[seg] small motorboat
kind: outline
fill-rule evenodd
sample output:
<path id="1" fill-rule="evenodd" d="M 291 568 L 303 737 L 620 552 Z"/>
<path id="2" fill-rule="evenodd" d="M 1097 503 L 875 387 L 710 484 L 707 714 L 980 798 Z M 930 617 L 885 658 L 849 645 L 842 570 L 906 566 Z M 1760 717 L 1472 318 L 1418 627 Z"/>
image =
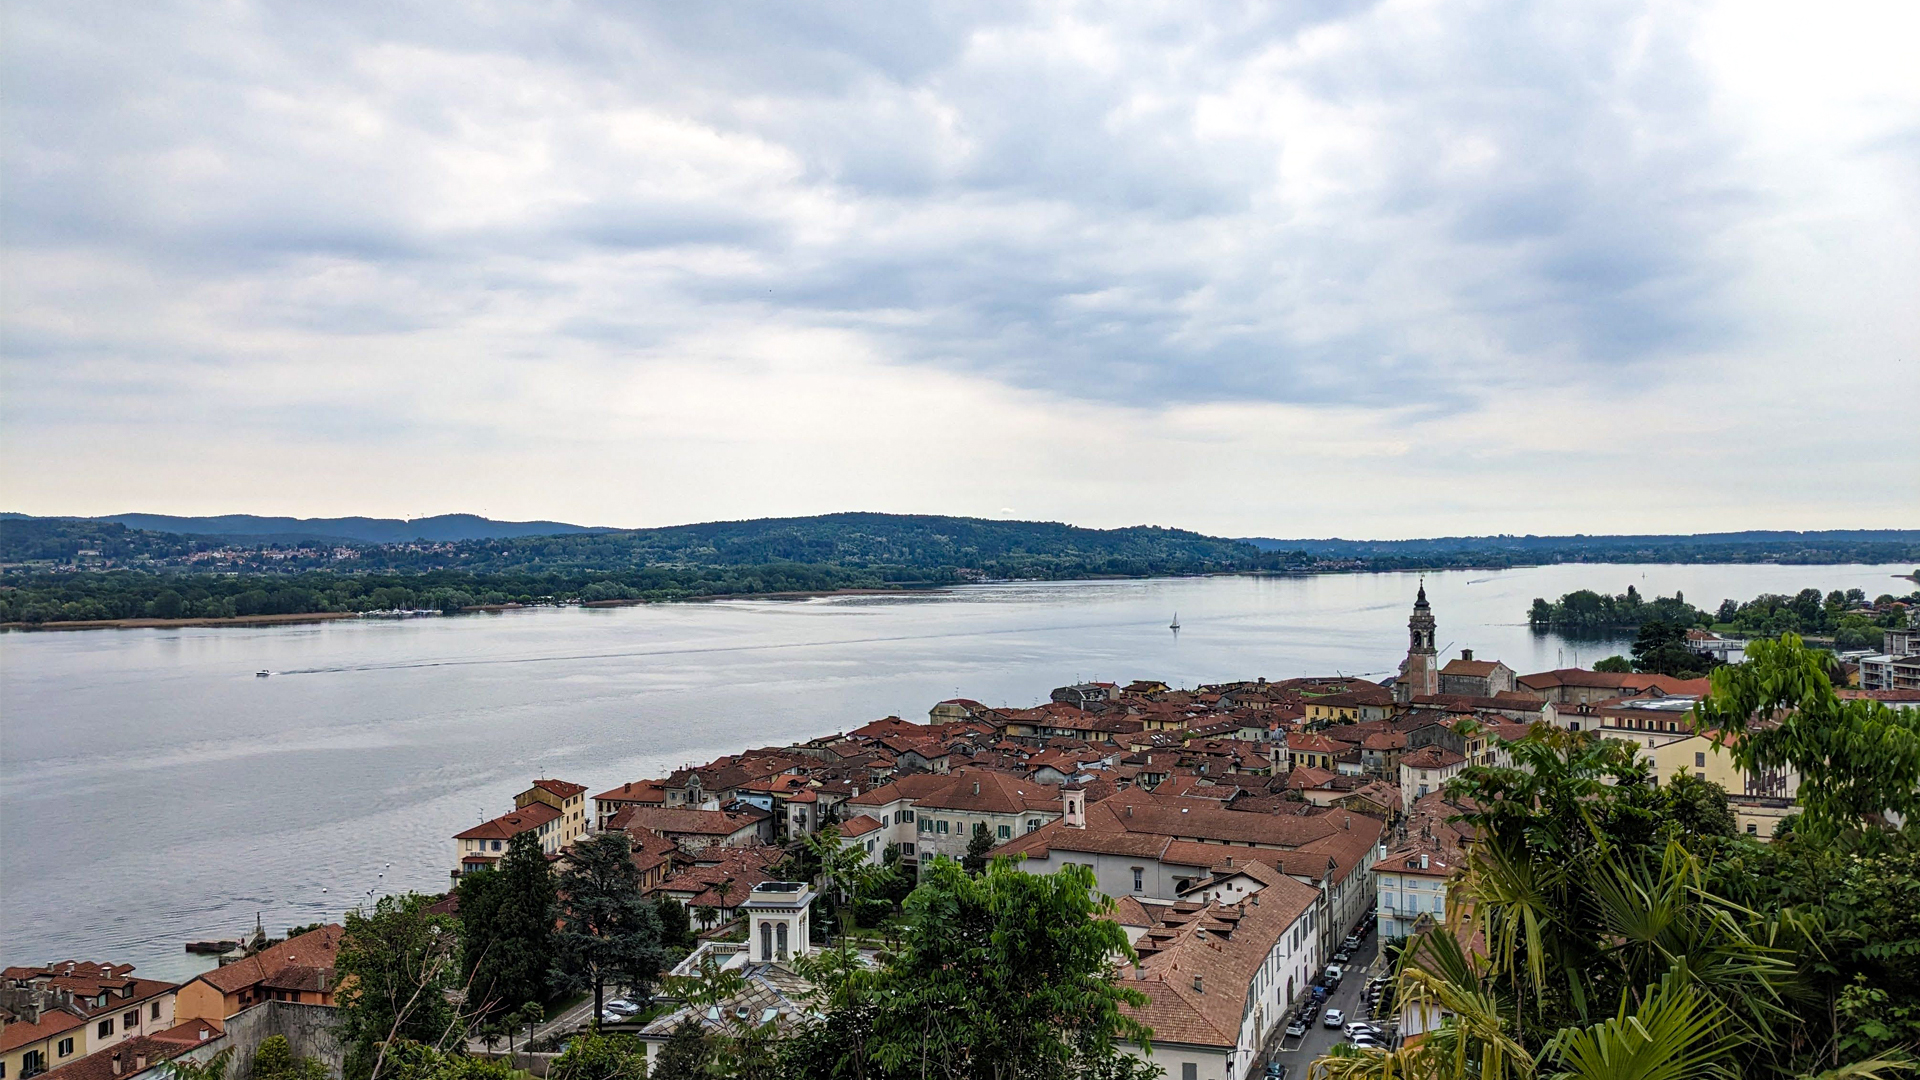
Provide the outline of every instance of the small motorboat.
<path id="1" fill-rule="evenodd" d="M 267 669 L 261 669 L 255 672 L 257 678 L 266 678 L 270 676 L 271 672 Z"/>

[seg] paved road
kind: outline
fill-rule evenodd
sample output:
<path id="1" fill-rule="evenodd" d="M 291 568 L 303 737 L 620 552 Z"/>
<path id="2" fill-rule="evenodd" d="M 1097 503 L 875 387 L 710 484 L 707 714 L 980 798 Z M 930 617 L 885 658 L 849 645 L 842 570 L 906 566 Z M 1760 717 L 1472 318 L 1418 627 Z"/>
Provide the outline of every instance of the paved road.
<path id="1" fill-rule="evenodd" d="M 1271 1058 L 1286 1066 L 1288 1080 L 1301 1080 L 1307 1075 L 1307 1065 L 1334 1046 L 1346 1040 L 1340 1030 L 1326 1028 L 1319 1016 L 1301 1039 L 1285 1038 L 1283 1027 L 1270 1042 L 1261 1063 Z M 1352 958 L 1340 985 L 1329 996 L 1327 1008 L 1341 1010 L 1346 1022 L 1370 1018 L 1366 1016 L 1363 989 L 1368 978 L 1377 973 L 1373 969 L 1377 956 L 1378 934 L 1370 931 Z"/>

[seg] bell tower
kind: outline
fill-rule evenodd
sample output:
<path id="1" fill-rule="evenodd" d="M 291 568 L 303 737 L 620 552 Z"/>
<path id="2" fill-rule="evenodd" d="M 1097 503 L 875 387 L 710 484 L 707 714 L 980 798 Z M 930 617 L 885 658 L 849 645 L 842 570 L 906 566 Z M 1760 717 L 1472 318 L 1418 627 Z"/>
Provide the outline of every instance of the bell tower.
<path id="1" fill-rule="evenodd" d="M 1408 704 L 1416 696 L 1438 694 L 1438 672 L 1435 641 L 1436 626 L 1422 580 L 1409 622 L 1409 650 L 1394 689 L 1396 700 Z"/>

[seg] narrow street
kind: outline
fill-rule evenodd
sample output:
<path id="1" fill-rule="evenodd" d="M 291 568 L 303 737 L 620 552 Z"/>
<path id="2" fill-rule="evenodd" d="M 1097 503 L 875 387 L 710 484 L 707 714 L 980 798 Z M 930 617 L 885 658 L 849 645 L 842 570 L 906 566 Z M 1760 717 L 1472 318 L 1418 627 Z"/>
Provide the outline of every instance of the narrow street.
<path id="1" fill-rule="evenodd" d="M 1378 934 L 1370 929 L 1352 957 L 1340 985 L 1329 994 L 1326 1008 L 1315 1014 L 1305 1036 L 1298 1038 L 1286 1038 L 1283 1026 L 1269 1042 L 1265 1053 L 1255 1067 L 1253 1076 L 1260 1077 L 1266 1061 L 1275 1059 L 1285 1066 L 1287 1080 L 1300 1080 L 1307 1075 L 1307 1065 L 1332 1047 L 1346 1040 L 1342 1031 L 1325 1027 L 1323 1021 L 1326 1009 L 1338 1009 L 1343 1015 L 1344 1022 L 1374 1019 L 1366 1014 L 1364 987 L 1369 978 L 1382 973 L 1374 970 L 1378 952 Z"/>

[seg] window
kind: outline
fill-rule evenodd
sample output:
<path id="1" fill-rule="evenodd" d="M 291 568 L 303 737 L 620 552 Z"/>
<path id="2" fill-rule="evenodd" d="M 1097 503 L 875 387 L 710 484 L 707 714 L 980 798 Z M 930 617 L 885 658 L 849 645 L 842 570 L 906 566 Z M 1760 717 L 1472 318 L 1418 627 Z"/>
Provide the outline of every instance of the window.
<path id="1" fill-rule="evenodd" d="M 149 1019 L 156 1021 L 161 1018 L 161 1004 L 159 1001 L 151 1002 L 150 1008 Z"/>
<path id="2" fill-rule="evenodd" d="M 902 822 L 911 822 L 915 821 L 915 812 L 910 809 L 900 811 L 899 820 Z"/>
<path id="3" fill-rule="evenodd" d="M 114 1021 L 111 1018 L 100 1021 L 97 1025 L 96 1032 L 98 1038 L 105 1038 L 111 1036 L 114 1030 Z"/>
<path id="4" fill-rule="evenodd" d="M 70 1036 L 69 1038 L 61 1039 L 57 1045 L 57 1054 L 61 1057 L 71 1056 L 74 1051 L 74 1041 Z"/>
<path id="5" fill-rule="evenodd" d="M 1198 1068 L 1196 1063 L 1182 1063 L 1182 1080 L 1198 1080 Z"/>
<path id="6" fill-rule="evenodd" d="M 1746 826 L 1746 833 L 1749 835 L 1757 835 L 1757 823 L 1748 823 Z"/>
<path id="7" fill-rule="evenodd" d="M 997 825 L 996 834 L 999 840 L 1006 840 L 1011 838 L 1012 830 L 1011 825 Z"/>
<path id="8" fill-rule="evenodd" d="M 880 819 L 880 823 L 883 827 L 891 824 L 891 819 L 889 814 L 883 814 Z"/>
<path id="9" fill-rule="evenodd" d="M 1144 875 L 1142 867 L 1132 867 L 1133 885 L 1133 891 L 1137 893 L 1144 891 Z"/>
<path id="10" fill-rule="evenodd" d="M 1696 779 L 1704 781 L 1706 778 L 1704 771 L 1696 771 L 1695 775 Z"/>
<path id="11" fill-rule="evenodd" d="M 502 850 L 502 842 L 499 840 L 493 840 L 491 843 L 491 850 L 497 852 Z"/>
<path id="12" fill-rule="evenodd" d="M 1041 827 L 1041 820 L 1037 818 L 1029 818 L 1026 823 L 1026 831 L 1029 832 L 1035 831 Z"/>
<path id="13" fill-rule="evenodd" d="M 123 1030 L 137 1026 L 139 1024 L 140 1016 L 139 1011 L 135 1009 L 124 1014 L 121 1019 L 121 1026 Z"/>
<path id="14" fill-rule="evenodd" d="M 943 819 L 936 822 L 936 832 L 939 834 L 947 834 L 949 831 L 949 823 Z"/>
<path id="15" fill-rule="evenodd" d="M 922 833 L 926 833 L 931 831 L 930 827 L 932 823 L 929 821 L 918 822 L 918 832 Z"/>

